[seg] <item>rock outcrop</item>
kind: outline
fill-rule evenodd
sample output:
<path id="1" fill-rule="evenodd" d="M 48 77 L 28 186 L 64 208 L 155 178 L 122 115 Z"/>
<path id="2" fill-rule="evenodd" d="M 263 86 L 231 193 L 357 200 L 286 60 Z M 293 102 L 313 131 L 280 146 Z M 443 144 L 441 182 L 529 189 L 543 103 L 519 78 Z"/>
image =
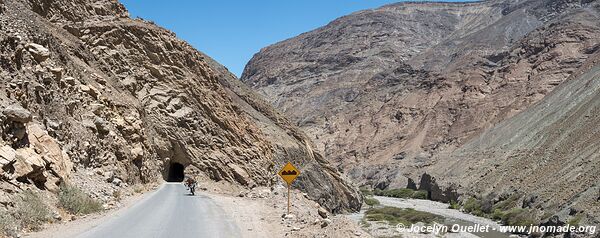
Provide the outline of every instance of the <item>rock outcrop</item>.
<path id="1" fill-rule="evenodd" d="M 303 170 L 303 176 L 293 185 L 330 210 L 337 212 L 359 209 L 361 202 L 358 193 L 313 149 L 310 141 L 284 118 L 254 95 L 222 66 L 179 39 L 172 33 L 149 22 L 130 18 L 124 7 L 116 1 L 108 0 L 88 1 L 4 0 L 0 18 L 0 77 L 3 83 L 0 87 L 1 130 L 0 155 L 3 173 L 0 182 L 11 186 L 0 186 L 0 198 L 30 186 L 52 191 L 63 181 L 96 176 L 111 186 L 121 187 L 169 178 L 174 163 L 184 167 L 186 174 L 216 181 L 224 181 L 244 187 L 270 186 L 281 182 L 275 177 L 278 167 L 290 160 Z"/>

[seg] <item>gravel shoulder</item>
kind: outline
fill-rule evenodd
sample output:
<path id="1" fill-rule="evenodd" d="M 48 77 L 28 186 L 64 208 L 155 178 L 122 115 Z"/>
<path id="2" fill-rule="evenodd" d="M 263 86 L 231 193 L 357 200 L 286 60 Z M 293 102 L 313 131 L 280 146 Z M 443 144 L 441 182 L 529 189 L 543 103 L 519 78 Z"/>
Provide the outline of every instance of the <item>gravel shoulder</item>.
<path id="1" fill-rule="evenodd" d="M 319 237 L 338 237 L 342 238 L 361 237 L 372 237 L 367 232 L 362 229 L 357 221 L 351 219 L 345 215 L 334 215 L 327 212 L 319 214 L 319 210 L 322 210 L 319 204 L 313 201 L 308 199 L 306 195 L 297 190 L 292 190 L 291 195 L 291 206 L 290 210 L 291 216 L 284 217 L 287 209 L 287 191 L 285 187 L 276 185 L 272 188 L 260 187 L 245 191 L 236 196 L 217 194 L 210 194 L 211 198 L 228 214 L 233 218 L 242 231 L 242 237 L 257 237 L 261 238 L 280 237 L 308 238 Z"/>

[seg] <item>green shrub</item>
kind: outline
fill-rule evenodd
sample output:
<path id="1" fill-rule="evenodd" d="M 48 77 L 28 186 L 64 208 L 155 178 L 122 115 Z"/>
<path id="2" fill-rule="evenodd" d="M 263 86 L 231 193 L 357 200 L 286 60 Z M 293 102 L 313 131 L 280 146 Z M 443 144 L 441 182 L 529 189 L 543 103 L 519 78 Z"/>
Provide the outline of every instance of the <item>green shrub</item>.
<path id="1" fill-rule="evenodd" d="M 117 201 L 121 201 L 122 199 L 122 194 L 120 190 L 114 190 L 113 193 L 113 198 Z"/>
<path id="2" fill-rule="evenodd" d="M 418 211 L 409 208 L 405 209 L 385 206 L 380 208 L 371 208 L 365 212 L 365 216 L 366 220 L 371 221 L 386 221 L 391 225 L 395 225 L 399 223 L 406 225 L 410 225 L 418 222 L 422 222 L 428 224 L 435 222 L 441 222 L 444 218 L 430 213 Z"/>
<path id="3" fill-rule="evenodd" d="M 368 228 L 372 225 L 363 217 L 363 219 L 361 219 L 360 224 L 362 228 Z"/>
<path id="4" fill-rule="evenodd" d="M 138 184 L 134 186 L 134 192 L 137 193 L 143 193 L 144 189 L 142 185 Z"/>
<path id="5" fill-rule="evenodd" d="M 379 205 L 380 204 L 379 200 L 376 199 L 371 197 L 368 197 L 364 199 L 365 204 L 366 204 L 372 207 L 376 205 Z"/>
<path id="6" fill-rule="evenodd" d="M 454 209 L 456 210 L 460 209 L 460 205 L 457 201 L 451 200 L 450 203 L 449 207 L 450 209 Z"/>
<path id="7" fill-rule="evenodd" d="M 363 196 L 370 196 L 374 195 L 374 192 L 368 188 L 366 187 L 363 187 L 359 188 L 359 189 Z"/>
<path id="8" fill-rule="evenodd" d="M 411 198 L 416 199 L 428 199 L 428 192 L 424 190 L 417 190 L 419 191 L 414 191 L 412 195 L 411 194 Z"/>
<path id="9" fill-rule="evenodd" d="M 495 209 L 491 215 L 491 219 L 498 221 L 502 221 L 504 218 L 505 214 L 502 210 L 498 209 Z"/>
<path id="10" fill-rule="evenodd" d="M 583 217 L 583 216 L 584 215 L 580 214 L 578 215 L 577 215 L 573 218 L 568 221 L 567 223 L 572 226 L 579 226 L 581 221 Z"/>
<path id="11" fill-rule="evenodd" d="M 518 201 L 520 197 L 520 196 L 516 194 L 512 194 L 505 200 L 501 201 L 497 203 L 493 206 L 492 210 L 499 209 L 503 211 L 507 211 L 515 207 L 519 206 Z"/>
<path id="12" fill-rule="evenodd" d="M 388 191 L 388 196 L 392 197 L 403 198 L 409 198 L 413 196 L 414 190 L 406 188 L 401 188 L 403 189 L 393 189 Z"/>
<path id="13" fill-rule="evenodd" d="M 527 226 L 535 223 L 532 214 L 529 210 L 525 209 L 518 208 L 514 208 L 509 211 L 503 216 L 502 221 L 503 224 L 511 226 Z"/>
<path id="14" fill-rule="evenodd" d="M 481 202 L 476 199 L 472 197 L 471 197 L 464 203 L 463 207 L 464 211 L 470 213 L 477 215 L 482 213 L 481 210 Z"/>
<path id="15" fill-rule="evenodd" d="M 377 189 L 374 191 L 375 195 L 382 196 L 392 197 L 401 198 L 411 198 L 414 192 L 414 190 L 406 188 L 401 188 L 403 189 L 395 189 L 383 190 Z"/>
<path id="16" fill-rule="evenodd" d="M 19 222 L 19 227 L 31 230 L 39 230 L 43 224 L 49 221 L 51 217 L 51 213 L 50 208 L 46 205 L 41 197 L 35 192 L 31 190 L 27 190 L 23 192 L 23 196 L 21 200 L 17 202 L 16 207 L 14 214 L 14 218 Z"/>
<path id="17" fill-rule="evenodd" d="M 100 211 L 102 207 L 100 202 L 90 197 L 85 193 L 75 186 L 65 184 L 61 185 L 58 198 L 59 198 L 59 205 L 68 211 L 73 214 L 88 214 Z"/>

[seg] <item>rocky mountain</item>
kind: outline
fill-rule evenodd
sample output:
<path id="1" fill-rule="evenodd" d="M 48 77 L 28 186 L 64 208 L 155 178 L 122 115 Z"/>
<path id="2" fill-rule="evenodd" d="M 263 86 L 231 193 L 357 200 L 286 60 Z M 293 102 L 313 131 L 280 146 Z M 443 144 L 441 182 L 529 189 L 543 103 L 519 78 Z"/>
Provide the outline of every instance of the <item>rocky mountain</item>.
<path id="1" fill-rule="evenodd" d="M 464 3 L 398 3 L 371 10 L 360 11 L 337 19 L 325 26 L 262 49 L 253 57 L 244 70 L 242 80 L 262 94 L 310 135 L 320 150 L 355 181 L 383 188 L 390 186 L 405 186 L 407 175 L 433 163 L 432 157 L 450 152 L 497 123 L 513 116 L 542 98 L 570 76 L 599 46 L 598 10 L 596 2 L 557 0 L 550 1 L 530 0 L 507 1 L 495 0 Z"/>
<path id="2" fill-rule="evenodd" d="M 600 122 L 600 52 L 589 59 L 563 83 L 539 102 L 521 113 L 500 123 L 469 142 L 448 156 L 437 158 L 444 163 L 437 163 L 426 170 L 444 184 L 440 187 L 456 187 L 460 193 L 473 195 L 497 197 L 510 195 L 518 198 L 518 202 L 525 208 L 536 208 L 539 216 L 549 212 L 557 214 L 561 222 L 571 221 L 578 218 L 590 224 L 600 224 L 600 149 L 599 145 L 600 133 L 598 126 Z"/>
<path id="3" fill-rule="evenodd" d="M 498 203 L 512 198 L 511 208 L 530 209 L 537 220 L 559 224 L 575 220 L 598 225 L 598 151 L 596 120 L 598 84 L 597 68 L 600 43 L 600 4 L 596 1 L 554 0 L 491 0 L 465 3 L 400 3 L 354 13 L 335 20 L 325 26 L 264 48 L 254 56 L 245 68 L 242 79 L 246 84 L 256 89 L 314 139 L 318 148 L 352 179 L 360 184 L 383 189 L 405 187 L 428 190 L 431 199 L 446 201 L 471 196 Z"/>
<path id="4" fill-rule="evenodd" d="M 282 182 L 275 174 L 286 161 L 293 161 L 303 173 L 294 185 L 323 206 L 334 212 L 357 210 L 362 203 L 359 195 L 323 157 L 313 149 L 312 142 L 293 125 L 245 86 L 223 67 L 170 32 L 148 21 L 129 18 L 126 9 L 115 0 L 80 1 L 18 0 L 0 0 L 0 112 L 0 173 L 0 210 L 10 209 L 24 190 L 32 189 L 53 196 L 62 182 L 75 184 L 106 203 L 117 190 L 131 185 L 161 180 L 181 181 L 184 175 L 192 175 L 204 180 L 220 181 L 244 188 L 275 185 Z"/>

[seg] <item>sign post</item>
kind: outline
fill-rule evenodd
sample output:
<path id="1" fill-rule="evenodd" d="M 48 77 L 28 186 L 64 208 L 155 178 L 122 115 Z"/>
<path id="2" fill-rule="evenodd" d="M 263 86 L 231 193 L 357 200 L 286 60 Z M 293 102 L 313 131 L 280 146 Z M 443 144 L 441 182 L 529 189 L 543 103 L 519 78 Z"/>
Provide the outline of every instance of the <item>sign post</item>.
<path id="1" fill-rule="evenodd" d="M 299 176 L 300 172 L 300 171 L 293 166 L 289 161 L 279 172 L 278 175 L 287 183 L 288 193 L 288 199 L 287 214 L 290 214 L 290 199 L 291 191 L 290 193 L 291 187 L 291 183 Z"/>

